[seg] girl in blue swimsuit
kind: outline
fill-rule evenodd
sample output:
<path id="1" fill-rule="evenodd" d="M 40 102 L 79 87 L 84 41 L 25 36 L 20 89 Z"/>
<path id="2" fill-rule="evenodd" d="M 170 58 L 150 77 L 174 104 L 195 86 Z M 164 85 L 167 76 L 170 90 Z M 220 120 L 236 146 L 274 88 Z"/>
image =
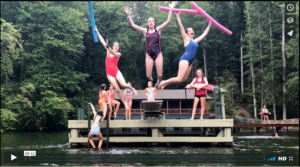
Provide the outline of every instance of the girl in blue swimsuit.
<path id="1" fill-rule="evenodd" d="M 171 78 L 165 81 L 164 80 L 158 85 L 158 89 L 163 89 L 167 86 L 171 84 L 181 83 L 186 81 L 190 73 L 192 65 L 192 63 L 195 59 L 198 47 L 198 43 L 203 39 L 205 38 L 205 37 L 208 33 L 212 24 L 210 20 L 208 26 L 201 36 L 195 39 L 194 38 L 194 32 L 192 28 L 187 28 L 185 31 L 181 21 L 181 20 L 179 16 L 180 11 L 179 13 L 175 13 L 181 33 L 182 38 L 184 43 L 185 51 L 185 52 L 181 57 L 179 61 L 179 65 L 178 76 L 173 78 Z"/>
<path id="2" fill-rule="evenodd" d="M 101 148 L 103 142 L 103 138 L 100 130 L 101 121 L 102 122 L 104 118 L 103 115 L 103 111 L 100 110 L 96 113 L 94 106 L 90 103 L 89 103 L 92 109 L 94 115 L 93 122 L 90 133 L 89 133 L 88 137 L 89 141 L 93 148 L 95 148 L 95 145 L 92 138 L 94 134 L 95 135 L 98 137 L 99 141 L 98 148 Z"/>
<path id="3" fill-rule="evenodd" d="M 124 100 L 126 104 L 128 107 L 129 108 L 125 110 L 125 118 L 126 120 L 130 120 L 131 118 L 131 114 L 132 100 L 132 96 L 133 92 L 129 89 L 125 89 L 124 92 Z M 128 82 L 129 85 L 132 85 L 130 84 L 132 83 Z"/>

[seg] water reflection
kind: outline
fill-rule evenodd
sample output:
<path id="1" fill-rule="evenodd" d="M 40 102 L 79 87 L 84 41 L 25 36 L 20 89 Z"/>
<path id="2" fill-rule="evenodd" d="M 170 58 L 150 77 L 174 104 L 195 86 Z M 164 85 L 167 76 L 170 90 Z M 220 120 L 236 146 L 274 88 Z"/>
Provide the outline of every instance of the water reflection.
<path id="1" fill-rule="evenodd" d="M 6 151 L 21 151 L 29 149 L 37 151 L 37 154 L 58 154 L 60 153 L 75 154 L 96 155 L 107 154 L 164 154 L 162 155 L 171 154 L 221 154 L 234 155 L 257 154 L 295 154 L 299 155 L 299 133 L 295 132 L 279 133 L 279 137 L 275 138 L 271 136 L 271 133 L 267 133 L 243 132 L 234 134 L 234 141 L 232 147 L 217 147 L 203 146 L 192 144 L 181 146 L 166 147 L 165 145 L 148 147 L 135 147 L 137 146 L 125 147 L 115 146 L 108 148 L 104 146 L 101 150 L 83 147 L 79 148 L 72 148 L 68 142 L 68 132 L 44 132 L 42 133 L 5 133 L 1 134 L 1 150 Z M 78 165 L 101 166 L 105 165 L 110 166 L 143 166 L 146 165 L 141 163 L 127 164 L 103 164 L 99 163 L 81 164 L 75 163 L 77 164 L 67 163 L 63 164 L 49 163 L 43 163 L 38 164 L 42 166 Z M 186 163 L 176 165 L 200 165 L 198 164 L 189 164 L 188 159 Z M 233 163 L 229 163 L 227 164 L 218 164 L 221 165 L 236 165 Z M 207 166 L 211 166 L 213 164 L 206 164 Z M 152 164 L 156 166 L 160 164 Z M 298 162 L 298 157 L 295 158 Z M 37 165 L 36 163 L 31 165 Z"/>

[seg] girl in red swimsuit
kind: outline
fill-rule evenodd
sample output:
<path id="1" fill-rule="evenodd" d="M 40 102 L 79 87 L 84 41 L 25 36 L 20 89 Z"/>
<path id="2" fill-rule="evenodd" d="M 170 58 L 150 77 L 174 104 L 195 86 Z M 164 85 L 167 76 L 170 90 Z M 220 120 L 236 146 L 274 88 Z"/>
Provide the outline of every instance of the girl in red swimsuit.
<path id="1" fill-rule="evenodd" d="M 147 29 L 142 27 L 138 26 L 134 23 L 129 10 L 126 6 L 124 9 L 128 16 L 131 27 L 138 31 L 143 33 L 146 39 L 146 75 L 149 80 L 153 81 L 152 74 L 153 65 L 155 64 L 157 71 L 157 82 L 155 86 L 156 87 L 158 86 L 162 79 L 163 67 L 163 59 L 161 51 L 160 38 L 162 28 L 163 29 L 171 22 L 172 14 L 172 10 L 174 7 L 176 3 L 172 1 L 172 4 L 169 4 L 170 9 L 167 21 L 165 22 L 161 25 L 156 28 L 155 25 L 155 21 L 153 17 L 148 18 L 147 25 Z"/>
<path id="2" fill-rule="evenodd" d="M 104 90 L 106 90 L 106 84 L 101 84 L 99 94 L 99 98 L 98 103 L 100 107 L 103 112 L 103 117 L 101 118 L 101 122 L 103 121 L 106 115 L 107 109 L 107 99 L 108 93 Z"/>
<path id="3" fill-rule="evenodd" d="M 192 116 L 191 119 L 194 119 L 195 114 L 198 103 L 200 101 L 201 106 L 200 119 L 203 119 L 203 115 L 205 110 L 206 92 L 205 90 L 201 89 L 202 88 L 208 85 L 208 83 L 207 78 L 203 76 L 203 72 L 202 69 L 198 69 L 197 72 L 197 77 L 193 79 L 193 80 L 190 85 L 195 88 L 195 95 L 193 108 L 192 112 Z"/>
<path id="4" fill-rule="evenodd" d="M 118 61 L 121 56 L 121 53 L 117 51 L 119 51 L 119 43 L 114 41 L 113 48 L 111 49 L 108 44 L 108 40 L 105 42 L 103 38 L 98 31 L 97 28 L 93 30 L 95 30 L 99 39 L 102 44 L 107 50 L 107 54 L 105 63 L 107 78 L 110 83 L 111 84 L 112 84 L 116 91 L 119 97 L 122 101 L 125 107 L 125 109 L 128 109 L 128 107 L 124 100 L 124 98 L 119 86 L 118 83 L 123 87 L 128 88 L 126 89 L 131 89 L 137 97 L 137 92 L 131 85 L 127 84 L 122 74 L 118 68 Z"/>

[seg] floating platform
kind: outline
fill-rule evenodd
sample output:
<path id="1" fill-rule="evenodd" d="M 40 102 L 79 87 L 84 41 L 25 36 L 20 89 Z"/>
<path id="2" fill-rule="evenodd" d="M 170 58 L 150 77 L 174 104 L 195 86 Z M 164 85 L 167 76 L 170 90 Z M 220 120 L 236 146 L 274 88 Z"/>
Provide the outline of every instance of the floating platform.
<path id="1" fill-rule="evenodd" d="M 164 100 L 146 101 L 147 100 L 142 101 L 143 107 L 143 111 L 140 115 L 140 119 L 132 120 L 111 120 L 107 122 L 108 120 L 101 122 L 101 129 L 103 140 L 107 143 L 211 143 L 215 145 L 219 143 L 228 143 L 232 144 L 233 138 L 231 135 L 231 128 L 233 128 L 234 119 L 226 119 L 225 115 L 224 92 L 227 92 L 221 88 L 215 87 L 213 92 L 215 103 L 215 119 L 193 119 L 195 120 L 175 118 L 177 119 L 166 119 L 166 114 L 161 109 Z M 83 120 L 83 110 L 78 115 L 79 120 L 68 120 L 68 128 L 72 131 L 69 134 L 69 143 L 73 144 L 84 143 L 88 143 L 88 139 L 87 134 L 92 124 L 91 120 Z M 123 133 L 117 134 L 113 132 L 116 129 L 122 129 Z M 208 133 L 209 128 L 214 128 L 214 135 Z M 170 128 L 174 130 L 170 133 L 166 133 L 166 129 L 170 129 Z M 88 118 L 90 119 L 90 106 L 88 106 Z M 98 140 L 98 137 L 93 137 L 93 140 Z M 159 118 L 154 120 L 150 119 L 153 117 Z M 140 131 L 132 130 L 134 129 L 138 129 Z M 203 131 L 199 131 L 202 127 Z M 187 128 L 189 129 L 186 134 Z"/>
<path id="2" fill-rule="evenodd" d="M 140 134 L 136 134 L 135 132 L 129 133 L 128 132 L 122 136 L 118 135 L 118 136 L 109 135 L 109 142 L 116 143 L 127 143 L 150 142 L 211 142 L 215 142 L 219 143 L 222 142 L 226 142 L 233 143 L 233 138 L 231 135 L 231 129 L 233 126 L 233 119 L 206 119 L 204 120 L 113 120 L 109 121 L 109 128 L 151 128 L 152 136 L 140 136 Z M 162 133 L 158 130 L 161 128 L 197 128 L 221 128 L 218 133 L 213 137 L 208 136 L 204 134 L 205 130 L 197 136 L 189 134 L 185 134 L 179 131 L 174 130 L 172 137 L 167 136 L 159 137 L 159 133 Z M 68 120 L 68 128 L 71 129 L 71 133 L 69 133 L 69 143 L 88 143 L 88 138 L 81 135 L 78 130 L 81 129 L 88 129 L 88 120 Z M 107 128 L 107 122 L 103 121 L 101 124 L 101 129 L 104 140 L 108 140 L 103 132 L 103 130 Z M 94 136 L 93 140 L 98 140 L 98 138 Z M 177 132 L 180 136 L 176 136 Z M 133 135 L 128 137 L 128 134 Z"/>

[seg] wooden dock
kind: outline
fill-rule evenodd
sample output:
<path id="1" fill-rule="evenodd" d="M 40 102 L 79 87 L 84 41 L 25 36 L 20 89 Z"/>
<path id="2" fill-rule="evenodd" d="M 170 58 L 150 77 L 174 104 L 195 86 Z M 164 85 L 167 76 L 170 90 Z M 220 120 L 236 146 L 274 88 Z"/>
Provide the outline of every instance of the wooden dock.
<path id="1" fill-rule="evenodd" d="M 281 130 L 281 128 L 286 128 L 287 132 L 288 131 L 288 127 L 299 127 L 299 123 L 297 124 L 234 124 L 233 130 L 234 134 L 236 131 L 240 131 L 242 127 L 243 128 L 251 128 L 251 132 L 253 129 L 254 128 L 256 128 L 256 132 L 257 132 L 263 128 L 265 127 L 267 132 L 267 128 L 269 127 L 272 127 L 272 129 Z"/>
<path id="2" fill-rule="evenodd" d="M 109 138 L 109 142 L 116 143 L 128 143 L 151 142 L 211 142 L 215 142 L 219 143 L 222 142 L 226 142 L 233 143 L 233 138 L 231 135 L 231 129 L 233 126 L 233 119 L 207 119 L 205 120 L 113 120 L 109 121 L 109 128 L 151 128 L 152 136 L 147 137 L 133 136 L 117 136 L 119 137 L 111 136 Z M 195 137 L 187 136 L 163 137 L 159 137 L 159 128 L 169 128 L 167 127 L 177 128 L 186 128 L 207 127 L 211 127 L 222 128 L 215 137 L 201 136 L 200 135 Z M 71 129 L 71 133 L 69 133 L 69 143 L 87 143 L 89 138 L 81 136 L 77 129 L 88 129 L 88 120 L 69 120 L 68 124 L 68 128 Z M 106 126 L 107 122 L 103 121 L 101 124 L 101 130 L 108 128 Z M 93 140 L 98 140 L 98 138 L 94 136 Z M 104 140 L 108 140 L 105 136 Z"/>
<path id="3" fill-rule="evenodd" d="M 143 106 L 143 110 L 140 108 L 141 119 L 137 120 L 112 120 L 108 122 L 108 120 L 101 122 L 101 128 L 102 134 L 108 146 L 108 143 L 169 143 L 173 142 L 182 143 L 191 143 L 198 142 L 211 143 L 215 145 L 219 143 L 233 143 L 233 138 L 231 135 L 231 130 L 233 127 L 233 119 L 225 119 L 225 112 L 224 93 L 227 91 L 215 86 L 213 93 L 215 105 L 215 119 L 205 119 L 201 120 L 179 119 L 166 119 L 165 114 L 162 110 L 163 100 L 147 101 L 146 100 L 142 101 Z M 84 114 L 83 109 L 78 111 L 78 120 L 68 120 L 68 128 L 70 129 L 69 138 L 69 143 L 73 144 L 82 143 L 88 143 L 88 139 L 86 134 L 89 130 L 91 124 L 92 126 L 92 121 L 90 121 L 90 106 L 88 105 L 88 120 L 84 120 Z M 198 131 L 196 135 L 186 134 L 175 130 L 176 129 L 182 129 L 191 128 L 190 130 L 203 128 L 203 131 Z M 112 133 L 110 129 L 123 129 L 127 129 L 126 134 L 124 133 L 118 134 L 117 136 Z M 162 133 L 161 129 L 165 129 L 168 128 L 174 128 L 174 130 L 172 136 Z M 141 135 L 135 131 L 131 132 L 131 128 L 133 129 L 142 128 L 147 129 L 147 132 Z M 209 128 L 215 128 L 215 135 L 208 134 Z M 159 120 L 147 120 L 148 117 L 158 116 Z M 98 137 L 93 137 L 93 140 L 98 140 Z M 85 129 L 85 133 L 81 132 Z M 129 133 L 132 136 L 128 136 Z"/>

